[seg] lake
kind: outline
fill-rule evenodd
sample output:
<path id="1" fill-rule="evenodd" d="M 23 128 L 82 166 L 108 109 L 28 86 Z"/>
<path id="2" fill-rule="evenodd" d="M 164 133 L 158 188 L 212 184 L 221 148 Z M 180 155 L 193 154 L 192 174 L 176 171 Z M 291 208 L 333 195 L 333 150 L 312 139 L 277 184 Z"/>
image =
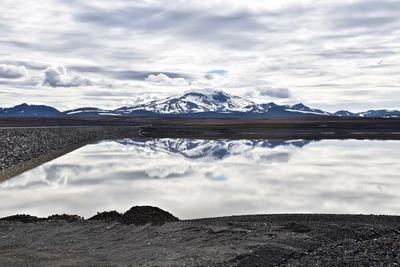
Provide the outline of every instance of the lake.
<path id="1" fill-rule="evenodd" d="M 230 215 L 277 213 L 335 213 L 358 214 L 400 214 L 400 141 L 356 140 L 327 140 L 317 141 L 295 140 L 200 140 L 178 139 L 124 139 L 88 145 L 6 181 L 0 184 L 0 217 L 24 213 L 39 216 L 46 216 L 57 213 L 77 214 L 86 217 L 92 216 L 98 211 L 115 210 L 123 212 L 135 205 L 153 205 L 166 210 L 183 219 Z"/>

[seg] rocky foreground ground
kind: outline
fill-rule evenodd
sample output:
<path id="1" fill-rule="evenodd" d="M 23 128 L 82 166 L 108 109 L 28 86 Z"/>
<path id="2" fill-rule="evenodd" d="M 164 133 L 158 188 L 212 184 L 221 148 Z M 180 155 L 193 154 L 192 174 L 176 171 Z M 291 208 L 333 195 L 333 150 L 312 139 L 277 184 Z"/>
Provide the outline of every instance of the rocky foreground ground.
<path id="1" fill-rule="evenodd" d="M 123 214 L 112 212 L 100 213 L 87 220 L 77 216 L 58 215 L 47 218 L 39 218 L 28 216 L 12 216 L 0 220 L 0 263 L 4 266 L 191 266 L 350 266 L 398 266 L 400 262 L 400 217 L 391 216 L 331 215 L 264 215 L 227 217 L 180 221 L 171 214 L 153 207 L 135 207 Z"/>

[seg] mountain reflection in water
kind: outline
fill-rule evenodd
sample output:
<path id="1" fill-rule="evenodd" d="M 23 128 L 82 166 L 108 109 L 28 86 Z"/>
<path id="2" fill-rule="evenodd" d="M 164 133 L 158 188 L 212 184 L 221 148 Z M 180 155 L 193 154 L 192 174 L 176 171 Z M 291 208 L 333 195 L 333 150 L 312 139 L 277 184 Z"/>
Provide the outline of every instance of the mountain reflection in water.
<path id="1" fill-rule="evenodd" d="M 126 139 L 115 141 L 118 143 L 125 145 L 134 147 L 142 150 L 150 150 L 172 154 L 178 154 L 184 156 L 185 158 L 205 160 L 221 160 L 228 157 L 241 154 L 246 153 L 256 148 L 274 148 L 280 146 L 294 146 L 300 148 L 310 143 L 310 140 L 201 140 L 179 139 L 166 138 L 162 139 L 152 139 Z"/>
<path id="2" fill-rule="evenodd" d="M 167 210 L 182 218 L 192 218 L 238 214 L 311 212 L 326 213 L 359 213 L 392 214 L 400 212 L 398 192 L 400 188 L 400 141 L 389 141 L 325 140 L 317 142 L 302 140 L 199 140 L 177 139 L 124 139 L 115 141 L 109 141 L 84 147 L 0 184 L 0 216 L 22 213 L 44 216 L 55 213 L 66 213 L 90 216 L 98 211 L 113 210 L 124 211 L 134 205 L 155 205 Z"/>

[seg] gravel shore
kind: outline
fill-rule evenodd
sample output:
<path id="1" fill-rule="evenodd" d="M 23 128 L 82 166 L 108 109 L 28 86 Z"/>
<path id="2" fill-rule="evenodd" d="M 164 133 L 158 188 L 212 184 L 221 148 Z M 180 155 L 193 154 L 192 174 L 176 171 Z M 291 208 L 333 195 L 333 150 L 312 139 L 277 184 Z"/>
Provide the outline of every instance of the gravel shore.
<path id="1" fill-rule="evenodd" d="M 124 220 L 115 220 L 116 212 L 98 214 L 94 219 L 85 220 L 77 216 L 54 216 L 34 222 L 24 223 L 12 219 L 0 221 L 0 262 L 6 266 L 177 266 L 238 266 L 242 267 L 273 266 L 397 266 L 400 262 L 400 217 L 390 216 L 294 214 L 290 215 L 263 215 L 227 217 L 180 221 L 168 213 L 162 214 L 158 208 L 155 213 L 157 217 L 156 224 L 145 224 L 153 212 L 140 209 L 132 209 L 123 215 L 128 218 L 137 218 L 130 224 L 126 224 Z M 166 218 L 166 223 L 159 225 L 162 218 Z"/>
<path id="2" fill-rule="evenodd" d="M 138 132 L 137 128 L 125 126 L 101 127 L 94 126 L 90 127 L 63 127 L 9 128 L 0 128 L 0 181 L 54 158 L 62 155 L 89 143 L 101 140 L 125 137 L 132 137 L 137 136 Z"/>

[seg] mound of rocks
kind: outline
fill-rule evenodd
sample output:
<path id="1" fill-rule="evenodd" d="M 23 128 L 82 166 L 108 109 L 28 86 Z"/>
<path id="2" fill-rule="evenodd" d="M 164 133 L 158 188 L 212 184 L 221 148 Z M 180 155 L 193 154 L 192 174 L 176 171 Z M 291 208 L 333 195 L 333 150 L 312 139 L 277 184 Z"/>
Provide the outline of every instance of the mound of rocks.
<path id="1" fill-rule="evenodd" d="M 46 220 L 43 218 L 41 218 L 34 216 L 23 214 L 17 214 L 19 215 L 14 215 L 2 218 L 0 220 L 1 221 L 15 222 L 30 223 L 40 222 Z"/>
<path id="2" fill-rule="evenodd" d="M 176 222 L 180 220 L 168 212 L 161 209 L 157 207 L 147 206 L 134 206 L 129 210 L 122 214 L 114 210 L 114 211 L 99 212 L 87 220 L 94 220 L 108 222 L 118 222 L 123 224 L 134 225 L 143 225 L 148 224 L 157 225 L 161 225 L 168 222 Z M 55 214 L 57 215 L 52 215 L 46 218 L 40 218 L 35 216 L 27 215 L 16 215 L 5 217 L 0 219 L 0 221 L 18 222 L 27 223 L 33 223 L 45 221 L 58 221 L 63 220 L 68 222 L 72 222 L 84 220 L 82 216 L 75 215 L 61 214 L 63 215 Z"/>
<path id="3" fill-rule="evenodd" d="M 121 221 L 122 214 L 114 210 L 115 211 L 111 211 L 99 212 L 97 214 L 87 220 L 98 220 L 108 222 L 117 221 Z"/>
<path id="4" fill-rule="evenodd" d="M 153 225 L 161 225 L 168 222 L 176 222 L 180 220 L 170 213 L 163 210 L 157 207 L 147 206 L 135 206 L 123 214 L 121 218 L 121 223 L 125 224 L 144 225 L 149 223 Z"/>
<path id="5" fill-rule="evenodd" d="M 81 220 L 84 220 L 84 218 L 80 216 L 76 215 L 72 215 L 64 214 L 60 215 L 56 214 L 57 215 L 52 215 L 47 218 L 47 220 L 52 221 L 64 220 L 69 222 L 73 222 Z"/>

